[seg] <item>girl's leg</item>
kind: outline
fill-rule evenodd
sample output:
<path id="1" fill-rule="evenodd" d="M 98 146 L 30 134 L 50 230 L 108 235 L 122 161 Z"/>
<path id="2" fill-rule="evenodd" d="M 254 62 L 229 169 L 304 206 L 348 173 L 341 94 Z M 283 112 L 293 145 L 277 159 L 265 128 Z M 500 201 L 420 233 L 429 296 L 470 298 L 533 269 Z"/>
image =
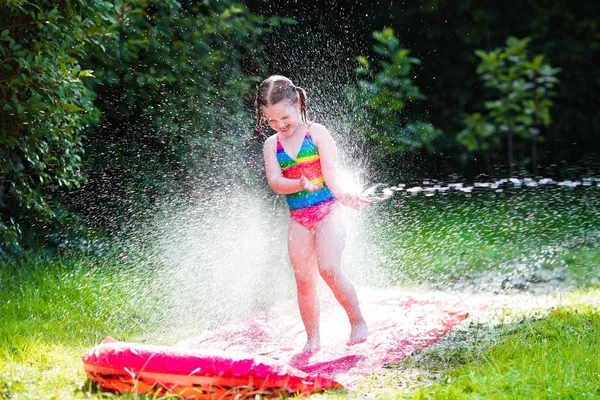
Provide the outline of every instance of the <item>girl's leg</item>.
<path id="1" fill-rule="evenodd" d="M 305 353 L 312 353 L 320 349 L 320 331 L 319 323 L 320 313 L 319 302 L 316 287 L 318 275 L 316 251 L 314 234 L 297 222 L 291 221 L 289 226 L 288 243 L 288 251 L 290 259 L 294 271 L 297 287 L 297 294 L 300 313 L 304 324 L 307 335 L 307 343 L 303 351 Z"/>
<path id="2" fill-rule="evenodd" d="M 368 334 L 368 328 L 361 312 L 357 295 L 354 286 L 346 276 L 341 272 L 341 259 L 344 246 L 346 233 L 338 210 L 334 210 L 319 223 L 315 232 L 315 240 L 319 273 L 327 284 L 331 289 L 335 297 L 345 310 L 348 315 L 351 326 L 351 335 L 346 345 L 353 345 L 366 341 Z"/>

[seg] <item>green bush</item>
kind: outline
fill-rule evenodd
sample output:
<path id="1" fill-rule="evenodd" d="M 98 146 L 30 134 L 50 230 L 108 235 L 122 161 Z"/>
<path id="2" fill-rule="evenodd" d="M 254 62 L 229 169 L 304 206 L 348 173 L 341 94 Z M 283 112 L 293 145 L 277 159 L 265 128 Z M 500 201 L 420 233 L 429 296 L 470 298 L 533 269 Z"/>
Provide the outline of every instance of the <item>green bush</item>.
<path id="1" fill-rule="evenodd" d="M 380 32 L 374 32 L 373 35 L 377 42 L 373 50 L 382 58 L 374 68 L 364 55 L 357 58 L 361 66 L 357 70 L 359 77 L 356 86 L 349 88 L 348 93 L 353 106 L 351 130 L 358 135 L 357 139 L 364 141 L 368 148 L 382 155 L 408 150 L 432 149 L 432 142 L 441 133 L 429 123 L 421 121 L 410 112 L 409 107 L 417 101 L 423 101 L 425 97 L 413 81 L 412 66 L 420 63 L 419 59 L 409 56 L 410 50 L 401 48 L 398 39 L 391 28 L 387 28 Z"/>
<path id="2" fill-rule="evenodd" d="M 91 71 L 82 69 L 80 61 L 85 52 L 86 45 L 93 42 L 97 36 L 104 33 L 104 27 L 93 20 L 95 15 L 104 16 L 110 7 L 103 1 L 84 2 L 76 1 L 9 1 L 0 4 L 0 98 L 2 102 L 0 112 L 0 257 L 20 247 L 22 236 L 21 226 L 24 221 L 40 221 L 39 226 L 56 219 L 57 213 L 51 193 L 81 185 L 84 179 L 81 169 L 84 150 L 83 133 L 86 126 L 97 119 L 98 115 L 92 103 L 92 94 L 81 80 L 93 76 Z"/>
<path id="3" fill-rule="evenodd" d="M 245 6 L 229 0 L 216 2 L 139 1 L 115 7 L 115 19 L 123 21 L 116 33 L 103 42 L 103 51 L 90 52 L 90 64 L 95 66 L 97 78 L 90 83 L 98 96 L 97 104 L 104 112 L 102 121 L 89 135 L 89 148 L 85 160 L 90 178 L 79 198 L 80 207 L 92 224 L 103 229 L 120 229 L 136 222 L 155 206 L 158 200 L 192 190 L 198 181 L 217 180 L 220 171 L 227 168 L 238 174 L 245 170 L 244 165 L 234 165 L 225 161 L 243 158 L 239 152 L 246 140 L 252 137 L 253 123 L 248 108 L 258 77 L 263 72 L 261 36 L 273 25 L 284 21 L 275 17 L 267 19 L 249 12 Z"/>
<path id="4" fill-rule="evenodd" d="M 292 21 L 273 17 L 267 19 L 250 13 L 244 6 L 232 1 L 81 1 L 64 0 L 56 2 L 4 1 L 0 7 L 0 96 L 2 100 L 0 150 L 1 159 L 0 194 L 0 255 L 16 250 L 36 231 L 60 244 L 63 240 L 51 234 L 53 229 L 68 227 L 80 234 L 85 226 L 74 210 L 84 214 L 86 222 L 100 222 L 98 227 L 107 228 L 106 222 L 123 224 L 152 207 L 158 197 L 188 189 L 191 176 L 213 177 L 217 160 L 232 159 L 252 130 L 252 121 L 246 110 L 252 87 L 262 69 L 260 36 L 274 25 Z M 245 170 L 228 165 L 234 171 Z"/>
<path id="5" fill-rule="evenodd" d="M 457 140 L 471 152 L 480 152 L 489 160 L 489 153 L 501 149 L 501 137 L 506 136 L 506 147 L 509 171 L 513 172 L 513 150 L 515 137 L 531 142 L 531 157 L 532 171 L 537 174 L 537 143 L 543 140 L 541 128 L 551 125 L 550 111 L 554 86 L 559 82 L 556 76 L 560 69 L 553 68 L 546 62 L 543 55 L 529 56 L 527 49 L 530 38 L 520 39 L 509 37 L 506 41 L 506 46 L 487 52 L 480 50 L 475 51 L 480 60 L 477 70 L 486 88 L 489 88 L 489 99 L 485 104 L 486 112 L 467 115 L 464 121 L 465 127 L 457 136 Z M 521 164 L 526 162 L 522 159 Z"/>

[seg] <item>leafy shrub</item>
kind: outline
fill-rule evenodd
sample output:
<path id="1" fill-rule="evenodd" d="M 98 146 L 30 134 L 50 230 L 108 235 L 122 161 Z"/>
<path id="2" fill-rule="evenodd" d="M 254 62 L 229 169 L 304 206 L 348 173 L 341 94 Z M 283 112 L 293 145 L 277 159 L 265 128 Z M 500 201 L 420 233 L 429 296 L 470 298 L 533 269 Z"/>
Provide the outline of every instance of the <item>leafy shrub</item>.
<path id="1" fill-rule="evenodd" d="M 83 222 L 72 210 L 78 211 L 102 229 L 127 222 L 132 216 L 150 210 L 158 197 L 186 189 L 190 176 L 200 175 L 205 179 L 214 179 L 217 161 L 230 158 L 252 131 L 251 119 L 246 110 L 256 75 L 262 71 L 260 36 L 273 25 L 290 21 L 274 17 L 267 19 L 250 13 L 246 7 L 232 1 L 155 1 L 145 0 L 119 1 L 9 1 L 0 4 L 0 96 L 2 100 L 0 148 L 0 255 L 19 248 L 27 236 L 37 230 L 57 244 L 61 242 L 49 229 L 68 226 L 77 234 L 85 231 Z"/>
<path id="2" fill-rule="evenodd" d="M 489 99 L 485 104 L 485 113 L 479 112 L 465 116 L 465 127 L 457 136 L 457 140 L 472 152 L 480 152 L 488 159 L 490 151 L 498 151 L 501 147 L 501 137 L 505 135 L 508 162 L 510 173 L 513 168 L 513 142 L 515 137 L 531 141 L 531 163 L 535 174 L 537 166 L 537 143 L 543 140 L 541 128 L 551 125 L 550 110 L 552 104 L 553 88 L 558 82 L 556 75 L 560 69 L 550 67 L 543 55 L 529 56 L 527 49 L 530 38 L 520 39 L 509 37 L 506 41 L 506 46 L 487 52 L 478 49 L 475 53 L 481 59 L 477 71 L 489 92 Z"/>
<path id="3" fill-rule="evenodd" d="M 94 226 L 104 229 L 122 229 L 142 219 L 159 199 L 191 191 L 197 181 L 216 182 L 223 168 L 238 174 L 247 169 L 224 161 L 242 158 L 239 151 L 252 135 L 252 119 L 247 111 L 257 80 L 263 69 L 261 36 L 273 25 L 284 21 L 275 17 L 269 19 L 250 13 L 246 7 L 232 1 L 206 2 L 148 1 L 138 0 L 115 7 L 114 21 L 124 21 L 114 35 L 103 42 L 103 51 L 90 51 L 90 63 L 95 66 L 97 79 L 89 83 L 98 96 L 96 104 L 103 110 L 103 121 L 88 135 L 90 142 L 85 161 L 90 175 L 89 182 L 78 196 L 79 208 Z"/>
<path id="4" fill-rule="evenodd" d="M 377 42 L 373 50 L 383 58 L 373 67 L 364 55 L 357 58 L 361 66 L 357 69 L 359 76 L 358 83 L 347 91 L 353 104 L 352 129 L 366 145 L 376 153 L 385 154 L 431 148 L 434 139 L 441 133 L 429 123 L 416 119 L 408 110 L 410 105 L 426 99 L 414 82 L 411 70 L 412 66 L 420 63 L 419 59 L 409 56 L 410 50 L 401 48 L 398 39 L 391 28 L 387 28 L 382 31 L 372 33 Z"/>
<path id="5" fill-rule="evenodd" d="M 21 223 L 26 219 L 50 221 L 57 217 L 50 193 L 79 186 L 84 180 L 82 165 L 84 130 L 86 126 L 97 119 L 98 115 L 92 103 L 92 94 L 81 79 L 93 76 L 91 71 L 82 69 L 80 61 L 86 45 L 94 40 L 94 36 L 102 33 L 104 28 L 96 23 L 92 16 L 105 14 L 110 6 L 101 1 L 85 2 L 64 0 L 60 1 L 4 1 L 0 6 L 0 97 L 2 104 L 0 113 L 0 256 L 18 249 L 22 238 Z"/>

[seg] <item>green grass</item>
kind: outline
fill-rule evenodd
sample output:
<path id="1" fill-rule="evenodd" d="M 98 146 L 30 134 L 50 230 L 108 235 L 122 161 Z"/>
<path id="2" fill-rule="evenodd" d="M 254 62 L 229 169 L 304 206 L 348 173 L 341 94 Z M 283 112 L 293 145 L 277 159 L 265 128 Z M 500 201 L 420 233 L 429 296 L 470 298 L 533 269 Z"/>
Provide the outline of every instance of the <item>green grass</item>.
<path id="1" fill-rule="evenodd" d="M 85 378 L 80 358 L 86 350 L 99 342 L 107 335 L 114 335 L 123 340 L 131 340 L 143 334 L 142 325 L 144 316 L 130 304 L 130 280 L 137 279 L 132 272 L 81 258 L 62 259 L 31 255 L 24 260 L 0 266 L 0 399 L 9 399 L 20 394 L 26 398 L 53 398 L 62 399 L 88 397 L 88 391 L 81 391 L 85 384 Z"/>
<path id="2" fill-rule="evenodd" d="M 509 274 L 519 263 L 533 270 L 561 270 L 565 278 L 588 291 L 584 300 L 552 310 L 549 314 L 523 317 L 516 323 L 498 326 L 485 323 L 454 331 L 437 345 L 363 380 L 347 390 L 327 392 L 315 398 L 363 398 L 366 394 L 382 398 L 600 398 L 599 357 L 600 320 L 598 310 L 590 306 L 592 296 L 597 305 L 600 263 L 600 190 L 550 193 L 542 191 L 523 196 L 475 196 L 400 197 L 375 209 L 372 239 L 387 253 L 385 268 L 391 271 L 391 283 L 451 281 L 452 276 L 475 276 L 486 273 Z M 161 296 L 147 261 L 126 261 L 114 255 L 104 259 L 83 256 L 55 257 L 32 254 L 17 262 L 0 264 L 0 399 L 41 399 L 111 398 L 110 394 L 93 392 L 87 383 L 80 357 L 88 349 L 110 335 L 122 340 L 160 342 Z M 169 332 L 171 342 L 178 332 Z"/>
<path id="3" fill-rule="evenodd" d="M 378 266 L 389 272 L 396 281 L 403 284 L 414 282 L 437 282 L 442 278 L 450 280 L 460 277 L 473 276 L 486 271 L 510 274 L 518 266 L 524 266 L 532 272 L 540 269 L 553 270 L 568 269 L 569 278 L 583 284 L 598 276 L 596 268 L 600 259 L 600 249 L 597 244 L 600 240 L 600 191 L 596 188 L 583 188 L 579 190 L 567 190 L 555 188 L 539 188 L 534 190 L 498 194 L 491 192 L 475 193 L 467 198 L 462 195 L 438 195 L 430 197 L 405 195 L 396 197 L 376 209 L 372 218 L 372 224 L 381 228 L 371 232 L 370 240 L 378 244 L 386 252 L 385 265 Z"/>
<path id="4" fill-rule="evenodd" d="M 502 399 L 526 399 L 549 398 L 572 399 L 600 398 L 600 334 L 600 312 L 584 304 L 572 306 L 559 307 L 546 316 L 539 318 L 528 318 L 523 320 L 515 332 L 502 335 L 497 344 L 481 354 L 464 352 L 462 361 L 465 365 L 456 365 L 452 368 L 446 368 L 441 382 L 415 391 L 409 397 L 417 399 L 474 399 L 479 398 Z"/>

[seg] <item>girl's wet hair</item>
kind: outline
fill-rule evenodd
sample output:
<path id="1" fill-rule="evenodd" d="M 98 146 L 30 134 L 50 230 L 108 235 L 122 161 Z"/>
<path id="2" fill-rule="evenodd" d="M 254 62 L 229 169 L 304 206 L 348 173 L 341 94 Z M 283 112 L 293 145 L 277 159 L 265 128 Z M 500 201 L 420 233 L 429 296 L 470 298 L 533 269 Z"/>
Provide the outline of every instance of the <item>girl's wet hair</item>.
<path id="1" fill-rule="evenodd" d="M 257 131 L 264 136 L 265 117 L 263 112 L 263 108 L 276 104 L 282 101 L 288 101 L 291 105 L 295 105 L 298 100 L 300 104 L 300 112 L 303 123 L 307 123 L 307 98 L 305 90 L 294 85 L 290 79 L 279 75 L 273 75 L 262 81 L 258 88 L 256 99 Z"/>

